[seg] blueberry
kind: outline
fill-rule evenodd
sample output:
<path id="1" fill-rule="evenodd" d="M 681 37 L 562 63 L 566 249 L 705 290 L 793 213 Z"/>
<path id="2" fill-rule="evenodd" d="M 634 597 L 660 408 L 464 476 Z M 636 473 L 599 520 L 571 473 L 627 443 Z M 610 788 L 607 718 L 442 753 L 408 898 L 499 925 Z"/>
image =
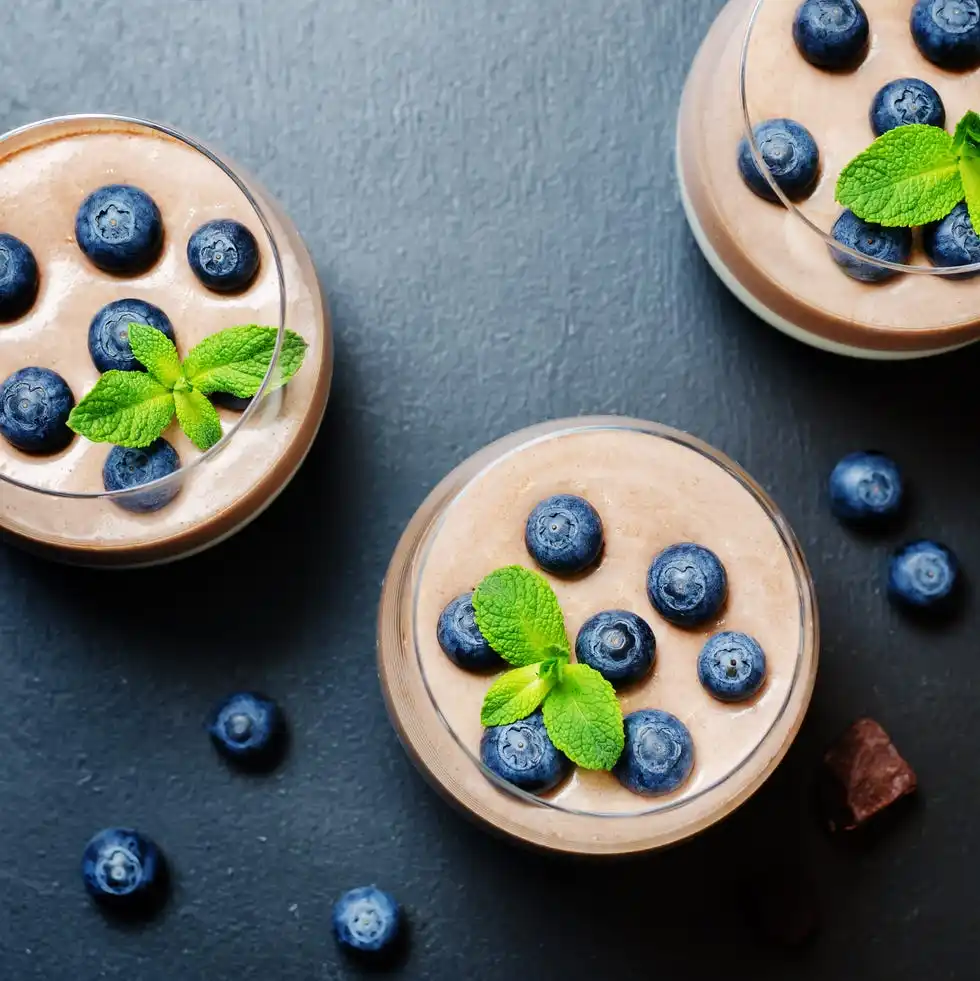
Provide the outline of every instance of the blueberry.
<path id="1" fill-rule="evenodd" d="M 766 676 L 766 659 L 763 650 L 755 639 L 743 633 L 727 631 L 713 635 L 704 645 L 698 659 L 698 677 L 703 687 L 713 696 L 721 701 L 736 702 L 750 698 L 762 687 Z"/>
<path id="2" fill-rule="evenodd" d="M 401 930 L 402 915 L 399 905 L 391 895 L 373 886 L 351 889 L 335 903 L 332 914 L 332 926 L 338 944 L 347 951 L 359 954 L 378 955 L 389 951 L 398 940 Z"/>
<path id="3" fill-rule="evenodd" d="M 870 122 L 876 137 L 904 125 L 917 124 L 944 127 L 946 120 L 945 108 L 939 93 L 925 81 L 914 78 L 902 78 L 887 83 L 875 95 L 870 112 Z"/>
<path id="4" fill-rule="evenodd" d="M 211 402 L 215 405 L 236 412 L 244 412 L 252 402 L 252 397 L 239 397 L 229 393 L 219 392 L 214 392 L 209 395 Z"/>
<path id="5" fill-rule="evenodd" d="M 179 456 L 169 442 L 160 437 L 147 447 L 138 449 L 115 446 L 110 450 L 103 467 L 103 483 L 106 491 L 126 490 L 167 476 L 180 468 Z M 137 513 L 146 513 L 158 510 L 167 505 L 176 495 L 180 489 L 179 484 L 117 499 L 115 503 L 127 510 Z"/>
<path id="6" fill-rule="evenodd" d="M 890 561 L 888 580 L 888 591 L 891 598 L 899 604 L 922 610 L 933 610 L 943 607 L 952 597 L 958 581 L 958 562 L 955 556 L 947 547 L 935 542 L 924 540 L 907 544 L 895 552 Z"/>
<path id="7" fill-rule="evenodd" d="M 829 494 L 831 511 L 840 520 L 857 524 L 873 525 L 885 522 L 899 515 L 903 502 L 903 484 L 901 472 L 895 462 L 883 454 L 873 451 L 848 453 L 835 466 L 829 478 Z"/>
<path id="8" fill-rule="evenodd" d="M 800 53 L 809 63 L 821 68 L 840 70 L 855 68 L 864 58 L 867 52 L 870 33 L 867 15 L 857 0 L 804 0 L 796 12 L 793 28 L 793 36 Z"/>
<path id="9" fill-rule="evenodd" d="M 568 758 L 555 747 L 546 730 L 541 710 L 524 719 L 507 725 L 486 728 L 481 741 L 481 760 L 488 769 L 502 779 L 529 793 L 544 793 L 554 788 L 569 774 L 572 765 Z"/>
<path id="10" fill-rule="evenodd" d="M 801 200 L 811 192 L 819 175 L 820 157 L 816 141 L 805 127 L 791 119 L 777 118 L 760 123 L 753 130 L 756 143 L 763 158 L 780 189 L 792 200 Z M 743 136 L 738 149 L 738 165 L 743 180 L 754 193 L 768 201 L 779 203 L 779 199 L 756 164 L 748 139 Z"/>
<path id="11" fill-rule="evenodd" d="M 161 253 L 163 241 L 163 226 L 159 210 L 150 196 L 139 188 L 129 185 L 108 185 L 95 191 L 87 197 L 78 210 L 75 225 L 76 240 L 81 250 L 95 266 L 106 272 L 124 275 L 136 275 L 144 272 L 154 265 Z"/>
<path id="12" fill-rule="evenodd" d="M 284 717 L 278 705 L 267 697 L 256 693 L 246 692 L 231 695 L 214 710 L 208 728 L 213 742 L 218 750 L 229 760 L 246 767 L 265 767 L 278 761 L 282 751 L 286 727 Z"/>
<path id="13" fill-rule="evenodd" d="M 965 70 L 980 66 L 980 2 L 976 0 L 917 0 L 912 11 L 910 24 L 913 38 L 923 56 L 941 68 L 952 70 Z"/>
<path id="14" fill-rule="evenodd" d="M 30 309 L 37 297 L 39 276 L 37 263 L 32 251 L 24 242 L 9 234 L 0 234 L 0 322 L 8 323 L 18 319 Z"/>
<path id="15" fill-rule="evenodd" d="M 670 546 L 656 556 L 648 572 L 647 591 L 651 603 L 666 620 L 678 626 L 693 627 L 712 619 L 720 610 L 727 596 L 727 576 L 721 561 L 712 551 L 694 543 L 681 543 Z"/>
<path id="16" fill-rule="evenodd" d="M 924 226 L 923 231 L 923 246 L 930 260 L 936 267 L 952 267 L 972 264 L 980 262 L 980 238 L 973 227 L 966 204 L 962 201 L 951 213 L 941 220 Z M 964 276 L 972 276 L 976 273 L 968 273 Z"/>
<path id="17" fill-rule="evenodd" d="M 577 635 L 575 650 L 577 660 L 594 668 L 616 687 L 623 686 L 640 680 L 652 670 L 655 658 L 655 638 L 652 630 L 645 620 L 634 613 L 623 610 L 611 610 L 598 613 L 584 624 Z"/>
<path id="18" fill-rule="evenodd" d="M 650 796 L 670 793 L 682 785 L 690 775 L 694 761 L 694 748 L 690 732 L 680 720 L 666 711 L 645 708 L 625 716 L 624 722 L 626 742 L 623 752 L 613 771 L 624 787 L 635 793 Z"/>
<path id="19" fill-rule="evenodd" d="M 906 264 L 911 253 L 912 245 L 912 234 L 909 228 L 887 227 L 864 221 L 849 210 L 844 210 L 832 227 L 832 236 L 837 241 L 875 259 Z M 851 277 L 862 282 L 875 283 L 884 281 L 898 275 L 896 271 L 861 261 L 831 247 L 831 254 L 837 264 Z"/>
<path id="20" fill-rule="evenodd" d="M 93 899 L 107 906 L 120 910 L 135 911 L 154 906 L 163 898 L 165 871 L 162 855 L 154 842 L 138 832 L 130 829 L 111 828 L 101 831 L 90 840 L 85 849 L 82 862 L 82 874 L 85 887 Z"/>
<path id="21" fill-rule="evenodd" d="M 120 370 L 126 371 L 143 370 L 142 366 L 133 355 L 129 340 L 129 324 L 136 323 L 147 325 L 164 333 L 171 341 L 175 341 L 174 330 L 168 317 L 161 309 L 140 299 L 129 298 L 110 302 L 96 313 L 91 322 L 88 334 L 88 348 L 93 361 L 99 371 Z"/>
<path id="22" fill-rule="evenodd" d="M 437 639 L 444 653 L 460 668 L 478 672 L 500 669 L 505 665 L 498 654 L 491 648 L 478 627 L 472 602 L 473 593 L 469 592 L 457 597 L 446 606 L 439 618 L 437 626 Z"/>
<path id="23" fill-rule="evenodd" d="M 187 258 L 192 270 L 201 282 L 211 290 L 225 293 L 244 290 L 254 278 L 259 266 L 259 254 L 258 245 L 252 232 L 239 222 L 231 220 L 216 220 L 203 225 L 194 232 L 187 244 Z"/>
<path id="24" fill-rule="evenodd" d="M 65 424 L 75 404 L 74 396 L 64 379 L 54 371 L 39 367 L 26 367 L 15 372 L 6 379 L 0 387 L 0 434 L 15 447 L 28 453 L 49 454 L 62 450 L 72 441 L 73 433 Z"/>
<path id="25" fill-rule="evenodd" d="M 600 516 L 589 502 L 580 497 L 569 495 L 555 495 L 539 503 L 528 517 L 525 530 L 525 543 L 528 551 L 542 569 L 557 575 L 571 575 L 581 572 L 596 562 L 603 548 L 603 528 Z"/>

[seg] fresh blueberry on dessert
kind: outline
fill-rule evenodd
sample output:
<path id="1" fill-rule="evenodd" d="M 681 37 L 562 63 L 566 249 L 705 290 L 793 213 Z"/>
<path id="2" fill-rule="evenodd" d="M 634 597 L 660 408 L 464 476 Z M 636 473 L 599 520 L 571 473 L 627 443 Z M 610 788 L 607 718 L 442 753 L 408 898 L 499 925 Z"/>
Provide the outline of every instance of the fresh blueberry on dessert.
<path id="1" fill-rule="evenodd" d="M 359 954 L 379 955 L 390 950 L 399 938 L 402 915 L 399 905 L 391 895 L 373 886 L 351 889 L 335 903 L 332 914 L 332 926 L 337 943 L 348 952 Z"/>
<path id="2" fill-rule="evenodd" d="M 890 561 L 888 580 L 888 595 L 900 605 L 921 610 L 934 610 L 943 608 L 954 594 L 959 575 L 958 562 L 954 554 L 944 545 L 926 540 L 908 543 L 895 552 Z"/>
<path id="3" fill-rule="evenodd" d="M 39 367 L 27 367 L 14 372 L 0 385 L 0 434 L 15 447 L 25 452 L 37 454 L 50 454 L 64 449 L 72 440 L 73 434 L 66 424 L 75 402 L 73 394 L 64 379 L 54 371 Z"/>
<path id="4" fill-rule="evenodd" d="M 598 613 L 587 621 L 580 630 L 576 639 L 575 650 L 577 661 L 591 666 L 616 687 L 624 686 L 644 678 L 652 670 L 655 658 L 655 636 L 647 622 L 634 613 L 623 610 L 611 610 Z"/>
<path id="5" fill-rule="evenodd" d="M 163 243 L 163 227 L 161 215 L 154 201 L 145 191 L 130 185 L 108 185 L 95 191 L 87 197 L 78 210 L 75 226 L 76 240 L 81 250 L 95 266 L 106 272 L 119 275 L 135 275 L 145 272 L 154 265 L 160 255 Z"/>
<path id="6" fill-rule="evenodd" d="M 650 601 L 660 615 L 673 624 L 684 627 L 693 627 L 705 623 L 717 615 L 727 597 L 727 575 L 719 558 L 710 550 L 694 543 L 680 543 L 668 547 L 655 558 L 648 572 L 647 590 Z"/>
<path id="7" fill-rule="evenodd" d="M 876 137 L 904 125 L 918 124 L 944 127 L 946 122 L 945 108 L 939 93 L 925 81 L 915 78 L 902 78 L 887 83 L 875 95 L 870 112 L 870 122 Z"/>
<path id="8" fill-rule="evenodd" d="M 145 448 L 129 448 L 116 446 L 111 449 L 103 467 L 103 484 L 106 491 L 118 491 L 127 490 L 166 477 L 180 468 L 179 456 L 170 443 L 161 437 Z M 138 513 L 147 513 L 161 509 L 175 497 L 179 490 L 179 486 L 169 486 L 118 499 L 116 503 L 127 510 Z"/>
<path id="9" fill-rule="evenodd" d="M 526 521 L 525 542 L 528 551 L 541 568 L 556 575 L 572 575 L 583 571 L 597 562 L 603 546 L 603 529 L 600 516 L 589 502 L 580 497 L 569 495 L 556 495 L 541 502 L 534 509 Z"/>
<path id="10" fill-rule="evenodd" d="M 974 68 L 980 65 L 980 2 L 976 0 L 917 0 L 911 14 L 911 29 L 914 40 L 923 56 L 941 68 L 958 71 Z"/>
<path id="11" fill-rule="evenodd" d="M 90 840 L 83 853 L 82 870 L 84 885 L 94 900 L 118 910 L 135 911 L 155 905 L 163 896 L 164 864 L 158 847 L 148 838 L 136 831 L 128 829 L 113 828 L 101 831 Z"/>
<path id="12" fill-rule="evenodd" d="M 941 267 L 952 267 L 980 263 L 980 238 L 973 227 L 966 203 L 961 201 L 951 213 L 941 220 L 927 225 L 923 227 L 923 246 L 932 264 Z M 971 276 L 976 274 L 968 273 L 963 276 Z"/>
<path id="13" fill-rule="evenodd" d="M 144 369 L 132 353 L 129 338 L 129 327 L 131 323 L 140 323 L 154 328 L 165 334 L 171 341 L 175 341 L 174 329 L 167 315 L 159 307 L 139 299 L 129 298 L 110 302 L 96 313 L 91 322 L 88 335 L 88 346 L 93 362 L 100 372 L 115 370 L 131 371 Z"/>
<path id="14" fill-rule="evenodd" d="M 900 513 L 903 502 L 903 482 L 901 473 L 896 463 L 885 455 L 874 451 L 850 453 L 843 457 L 834 468 L 829 479 L 829 492 L 831 512 L 840 520 L 859 525 L 878 525 L 894 518 Z"/>
<path id="15" fill-rule="evenodd" d="M 437 639 L 444 653 L 460 668 L 477 672 L 497 670 L 505 664 L 498 654 L 494 652 L 478 627 L 472 600 L 473 594 L 469 592 L 457 597 L 449 603 L 440 616 L 437 625 Z"/>
<path id="16" fill-rule="evenodd" d="M 221 703 L 213 713 L 208 727 L 212 740 L 218 751 L 228 759 L 242 766 L 264 767 L 277 761 L 282 751 L 285 732 L 285 720 L 281 710 L 275 702 L 261 694 L 247 692 L 234 694 Z"/>
<path id="17" fill-rule="evenodd" d="M 252 281 L 259 267 L 259 252 L 256 240 L 251 231 L 239 222 L 231 220 L 216 220 L 203 225 L 195 231 L 188 242 L 187 257 L 192 270 L 202 283 L 211 290 L 224 293 L 243 291 Z"/>
<path id="18" fill-rule="evenodd" d="M 837 241 L 874 259 L 902 264 L 907 263 L 912 250 L 912 234 L 909 228 L 887 227 L 862 220 L 849 210 L 845 210 L 834 223 L 831 236 Z M 856 280 L 869 283 L 881 282 L 898 275 L 896 271 L 870 263 L 866 263 L 836 249 L 831 248 L 831 254 L 843 271 Z"/>
<path id="19" fill-rule="evenodd" d="M 0 234 L 0 322 L 7 323 L 17 319 L 27 312 L 33 304 L 37 295 L 39 278 L 37 263 L 32 251 L 23 241 L 9 234 Z"/>
<path id="20" fill-rule="evenodd" d="M 791 119 L 779 118 L 760 123 L 753 130 L 756 143 L 764 161 L 780 189 L 792 200 L 801 200 L 811 192 L 819 175 L 820 159 L 818 147 L 813 137 L 805 127 Z M 738 148 L 738 165 L 743 180 L 754 193 L 765 200 L 778 203 L 779 199 L 757 165 L 748 139 L 743 137 Z"/>
<path id="21" fill-rule="evenodd" d="M 694 746 L 689 730 L 674 716 L 662 710 L 646 709 L 628 714 L 624 720 L 626 741 L 624 750 L 613 771 L 624 787 L 636 794 L 651 796 L 670 793 L 680 787 L 690 775 L 694 761 Z"/>
<path id="22" fill-rule="evenodd" d="M 794 20 L 793 34 L 797 47 L 804 58 L 817 67 L 836 70 L 853 69 L 863 60 L 867 52 L 870 32 L 867 15 L 857 0 L 805 0 L 798 9 Z"/>
<path id="23" fill-rule="evenodd" d="M 555 747 L 545 727 L 543 714 L 540 710 L 526 718 L 510 724 L 485 728 L 481 742 L 481 760 L 486 768 L 502 779 L 529 793 L 544 793 L 554 788 L 569 774 L 572 765 L 568 758 Z"/>
<path id="24" fill-rule="evenodd" d="M 698 659 L 698 677 L 703 687 L 716 699 L 728 702 L 737 702 L 750 698 L 761 688 L 766 676 L 766 659 L 763 650 L 755 639 L 743 633 L 727 631 L 712 636 L 704 645 Z"/>

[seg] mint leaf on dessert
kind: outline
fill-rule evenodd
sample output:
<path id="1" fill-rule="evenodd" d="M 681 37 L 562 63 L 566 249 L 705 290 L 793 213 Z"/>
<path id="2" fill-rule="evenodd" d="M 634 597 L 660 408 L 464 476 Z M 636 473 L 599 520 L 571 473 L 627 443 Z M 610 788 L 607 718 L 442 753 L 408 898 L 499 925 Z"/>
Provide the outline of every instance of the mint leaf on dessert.
<path id="1" fill-rule="evenodd" d="M 556 747 L 577 764 L 587 769 L 610 770 L 620 758 L 625 742 L 623 716 L 615 691 L 610 683 L 597 671 L 585 664 L 569 664 L 564 667 L 561 683 L 548 694 L 543 707 L 544 720 L 549 735 Z"/>
<path id="2" fill-rule="evenodd" d="M 960 160 L 960 172 L 965 194 L 965 199 L 971 223 L 975 232 L 980 236 L 980 151 L 977 156 L 963 155 Z"/>
<path id="3" fill-rule="evenodd" d="M 270 366 L 279 332 L 273 327 L 249 325 L 230 328 L 206 337 L 189 352 L 183 364 L 184 375 L 197 390 L 204 394 L 222 392 L 245 398 L 256 394 Z M 278 363 L 278 372 L 271 382 L 270 390 L 286 383 L 299 370 L 305 355 L 307 344 L 297 333 L 286 331 Z"/>
<path id="4" fill-rule="evenodd" d="M 220 440 L 222 433 L 220 419 L 213 405 L 203 394 L 191 388 L 182 378 L 173 392 L 173 396 L 178 422 L 181 428 L 198 449 L 203 451 L 208 449 Z"/>
<path id="5" fill-rule="evenodd" d="M 144 324 L 130 323 L 128 329 L 130 345 L 134 356 L 146 369 L 149 374 L 168 389 L 172 389 L 182 375 L 178 353 L 174 344 L 162 331 Z"/>
<path id="6" fill-rule="evenodd" d="M 953 138 L 944 130 L 937 127 L 916 124 L 899 127 L 885 133 L 844 168 L 837 183 L 836 200 L 863 220 L 889 227 L 910 227 L 942 219 L 963 199 L 964 193 L 958 157 L 953 147 Z"/>
<path id="7" fill-rule="evenodd" d="M 67 425 L 73 431 L 95 442 L 108 442 L 128 448 L 142 448 L 151 444 L 169 425 L 175 410 L 173 394 L 150 375 L 135 371 L 111 370 L 102 375 L 94 387 L 74 408 L 68 418 Z"/>
<path id="8" fill-rule="evenodd" d="M 531 664 L 508 672 L 497 679 L 486 694 L 481 711 L 481 722 L 483 726 L 507 725 L 527 717 L 534 712 L 557 683 L 557 677 L 552 670 L 545 670 L 554 662 L 546 662 L 542 664 Z"/>
<path id="9" fill-rule="evenodd" d="M 556 650 L 566 655 L 569 649 L 563 615 L 554 592 L 543 576 L 519 566 L 508 566 L 491 573 L 478 586 L 473 595 L 473 604 L 478 627 L 490 646 L 512 665 L 519 667 L 537 663 L 554 657 Z"/>
<path id="10" fill-rule="evenodd" d="M 965 152 L 976 151 L 980 150 L 980 115 L 973 111 L 968 111 L 957 125 L 953 139 L 953 151 L 958 154 Z"/>

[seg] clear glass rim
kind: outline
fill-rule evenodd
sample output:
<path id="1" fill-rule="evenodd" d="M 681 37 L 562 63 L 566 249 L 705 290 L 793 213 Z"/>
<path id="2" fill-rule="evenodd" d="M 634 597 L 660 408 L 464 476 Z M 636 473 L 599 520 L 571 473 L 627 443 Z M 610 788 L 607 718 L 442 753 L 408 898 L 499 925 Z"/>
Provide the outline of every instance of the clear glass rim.
<path id="1" fill-rule="evenodd" d="M 416 662 L 427 697 L 440 723 L 456 745 L 491 784 L 504 793 L 530 804 L 579 817 L 627 819 L 679 810 L 715 792 L 751 763 L 782 721 L 798 687 L 805 679 L 803 668 L 811 633 L 816 644 L 816 622 L 808 630 L 807 611 L 815 618 L 816 605 L 814 588 L 802 550 L 788 522 L 762 487 L 728 457 L 689 434 L 653 423 L 624 419 L 619 423 L 608 421 L 567 426 L 545 434 L 533 436 L 495 457 L 465 481 L 444 504 L 439 515 L 428 530 L 417 562 L 410 564 L 408 585 L 412 592 L 412 641 Z M 720 467 L 748 491 L 773 524 L 793 568 L 800 616 L 800 630 L 792 677 L 774 718 L 748 753 L 726 774 L 694 792 L 630 811 L 600 811 L 577 808 L 517 788 L 488 769 L 455 730 L 443 712 L 431 684 L 421 655 L 419 606 L 420 582 L 435 542 L 445 523 L 450 511 L 483 476 L 506 460 L 538 444 L 560 437 L 594 431 L 624 431 L 641 433 L 653 438 L 667 439 L 699 454 Z M 658 800 L 638 796 L 638 800 Z"/>
<path id="2" fill-rule="evenodd" d="M 262 206 L 239 175 L 228 166 L 214 151 L 198 140 L 168 125 L 142 118 L 110 113 L 78 113 L 49 117 L 7 131 L 0 136 L 0 151 L 8 141 L 52 126 L 106 122 L 145 128 L 177 141 L 200 153 L 221 170 L 236 186 L 251 207 L 265 234 L 273 261 L 279 289 L 279 319 L 276 342 L 269 367 L 256 394 L 237 420 L 223 434 L 216 444 L 171 474 L 131 488 L 111 491 L 107 490 L 87 492 L 62 490 L 29 483 L 0 471 L 0 481 L 20 489 L 60 499 L 123 501 L 162 491 L 177 490 L 192 473 L 226 449 L 237 432 L 260 410 L 263 396 L 267 394 L 275 376 L 286 331 L 286 284 L 282 258 L 272 226 Z"/>
<path id="3" fill-rule="evenodd" d="M 741 49 L 739 71 L 739 95 L 743 120 L 744 134 L 757 167 L 782 205 L 811 231 L 822 239 L 829 249 L 870 265 L 904 274 L 946 277 L 963 277 L 980 272 L 980 262 L 962 266 L 946 267 L 897 263 L 868 256 L 858 250 L 838 242 L 804 214 L 779 186 L 764 159 L 756 140 L 747 97 L 747 86 L 749 50 L 760 12 L 767 0 L 755 0 L 746 28 Z M 786 0 L 772 0 L 772 2 L 786 2 Z"/>

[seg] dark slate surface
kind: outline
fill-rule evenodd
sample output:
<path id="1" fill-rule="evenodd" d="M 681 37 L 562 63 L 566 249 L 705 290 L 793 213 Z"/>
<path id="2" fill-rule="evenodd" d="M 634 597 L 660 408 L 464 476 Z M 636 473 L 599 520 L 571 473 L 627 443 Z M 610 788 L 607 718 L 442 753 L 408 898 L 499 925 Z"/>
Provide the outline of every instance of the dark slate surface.
<path id="1" fill-rule="evenodd" d="M 684 224 L 672 175 L 673 119 L 686 67 L 721 0 L 38 0 L 6 2 L 0 13 L 0 122 L 7 127 L 59 112 L 112 110 L 164 119 L 210 140 L 256 172 L 283 201 L 309 243 L 334 309 L 338 347 L 336 391 L 311 460 L 279 503 L 238 539 L 176 568 L 131 575 L 79 574 L 0 550 L 0 972 L 3 979 L 301 980 L 357 977 L 339 961 L 328 933 L 329 904 L 342 888 L 377 879 L 411 908 L 415 945 L 398 977 L 444 981 L 730 976 L 764 979 L 937 979 L 975 977 L 979 827 L 976 752 L 980 734 L 976 606 L 943 631 L 912 627 L 885 606 L 881 568 L 891 541 L 856 540 L 827 517 L 820 488 L 832 461 L 852 447 L 881 446 L 901 457 L 917 495 L 908 533 L 937 535 L 957 547 L 967 571 L 980 569 L 976 500 L 980 471 L 975 393 L 980 351 L 905 366 L 850 363 L 808 350 L 766 329 L 731 300 L 700 259 Z M 539 419 L 587 412 L 626 412 L 687 428 L 734 455 L 775 494 L 793 522 L 811 559 L 823 606 L 824 654 L 813 710 L 788 760 L 768 786 L 732 820 L 693 843 L 651 859 L 588 866 L 527 855 L 481 834 L 439 801 L 410 767 L 387 723 L 373 668 L 375 599 L 396 536 L 426 492 L 454 463 L 492 438 Z M 921 774 L 920 805 L 871 845 L 845 849 L 823 836 L 808 811 L 811 769 L 825 743 L 861 712 L 879 717 Z M 130 821 L 158 838 L 176 866 L 177 892 L 164 917 L 140 931 L 107 925 L 82 895 L 77 861 L 91 831 Z M 291 761 L 270 779 L 241 779 L 222 768 L 200 730 L 211 702 L 235 686 L 263 687 L 283 700 L 296 732 Z M 748 926 L 775 892 L 751 888 L 773 866 L 804 870 L 823 906 L 823 932 L 807 950 L 788 955 L 755 938 Z"/>

